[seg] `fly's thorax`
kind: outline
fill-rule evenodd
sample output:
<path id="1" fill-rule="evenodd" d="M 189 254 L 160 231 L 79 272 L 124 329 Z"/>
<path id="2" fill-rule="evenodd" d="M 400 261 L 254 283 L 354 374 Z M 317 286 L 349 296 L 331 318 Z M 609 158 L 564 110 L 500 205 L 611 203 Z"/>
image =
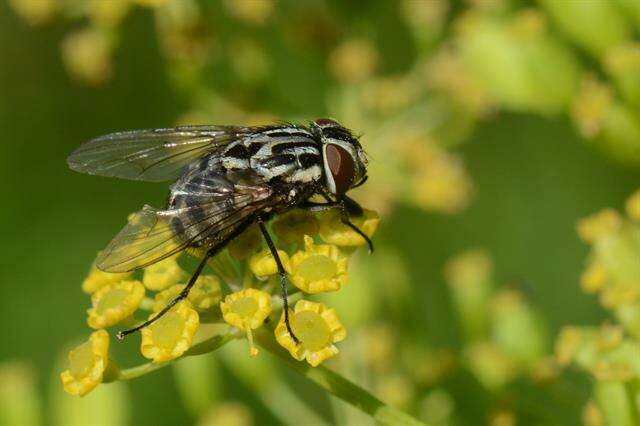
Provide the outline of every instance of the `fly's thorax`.
<path id="1" fill-rule="evenodd" d="M 321 145 L 312 133 L 303 128 L 294 126 L 272 127 L 232 143 L 226 148 L 221 157 L 222 165 L 229 170 L 252 169 L 266 181 L 270 181 L 276 178 L 282 181 L 292 183 L 307 183 L 319 180 L 322 176 L 322 160 Z"/>

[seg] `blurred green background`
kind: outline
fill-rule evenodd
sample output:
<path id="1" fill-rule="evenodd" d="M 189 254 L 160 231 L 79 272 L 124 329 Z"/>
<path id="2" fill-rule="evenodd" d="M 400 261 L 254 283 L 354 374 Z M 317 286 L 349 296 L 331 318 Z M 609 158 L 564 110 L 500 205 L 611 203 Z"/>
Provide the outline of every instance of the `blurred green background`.
<path id="1" fill-rule="evenodd" d="M 241 18 L 227 2 L 197 2 L 198 24 L 180 36 L 196 38 L 192 51 L 170 55 L 157 9 L 165 6 L 135 6 L 108 32 L 117 39 L 109 55 L 111 71 L 108 78 L 79 78 L 61 55 L 61 45 L 71 33 L 95 24 L 71 0 L 36 25 L 18 14 L 20 0 L 0 1 L 0 181 L 3 187 L 0 334 L 0 363 L 24 362 L 33 376 L 44 424 L 56 423 L 55 404 L 60 404 L 59 361 L 72 342 L 88 335 L 84 314 L 90 302 L 79 287 L 95 255 L 122 226 L 128 214 L 146 203 L 161 206 L 166 195 L 167 186 L 79 175 L 68 170 L 64 158 L 84 140 L 116 130 L 168 126 L 194 118 L 215 123 L 250 121 L 254 115 L 303 121 L 330 115 L 360 134 L 365 148 L 375 139 L 372 172 L 362 198 L 385 210 L 376 242 L 383 256 L 390 254 L 408 287 L 401 311 L 393 308 L 395 269 L 384 275 L 389 287 L 369 288 L 380 283 L 356 279 L 354 292 L 383 300 L 358 323 L 346 324 L 354 337 L 370 323 L 387 323 L 398 337 L 393 352 L 401 352 L 404 344 L 461 351 L 466 342 L 443 273 L 447 260 L 466 249 L 481 247 L 493 258 L 495 282 L 521 291 L 546 323 L 550 355 L 554 336 L 566 324 L 599 325 L 608 315 L 594 298 L 583 293 L 578 284 L 588 251 L 575 232 L 576 220 L 605 207 L 623 208 L 624 199 L 640 186 L 640 161 L 624 155 L 640 152 L 639 143 L 618 155 L 614 136 L 605 143 L 585 143 L 571 106 L 578 93 L 578 74 L 590 72 L 615 86 L 615 77 L 604 71 L 598 52 L 594 54 L 554 16 L 573 12 L 530 1 L 413 2 L 444 4 L 442 16 L 416 24 L 409 21 L 400 2 L 281 1 L 273 3 L 264 21 Z M 456 92 L 432 82 L 417 90 L 427 112 L 408 104 L 372 113 L 351 98 L 372 79 L 413 73 L 417 63 L 427 62 L 449 43 L 466 43 L 456 28 L 481 19 L 511 22 L 524 9 L 545 21 L 544 35 L 549 38 L 580 72 L 565 78 L 561 64 L 541 62 L 547 53 L 530 52 L 537 67 L 555 67 L 550 86 L 534 80 L 532 90 L 558 93 L 553 80 L 571 80 L 570 100 L 532 101 L 516 88 L 503 97 L 499 85 L 519 82 L 504 76 L 479 81 L 492 99 L 490 111 L 481 113 L 458 100 Z M 454 407 L 438 424 L 477 424 L 503 408 L 522 424 L 581 424 L 582 409 L 591 394 L 589 378 L 570 372 L 559 387 L 542 389 L 518 379 L 498 392 L 484 389 L 463 366 L 445 380 L 413 390 L 416 401 L 435 388 L 443 390 Z M 397 161 L 387 165 L 387 153 L 402 149 L 398 142 L 406 128 L 430 127 L 429 109 L 433 99 L 445 100 L 447 115 L 437 135 L 428 136 L 461 161 L 473 188 L 466 206 L 453 212 L 412 201 L 410 193 L 416 166 Z M 192 424 L 199 419 L 189 408 L 170 368 L 125 384 L 129 424 Z M 255 424 L 302 424 L 287 418 L 238 377 L 228 357 L 215 361 L 218 400 L 241 402 L 252 414 Z M 354 38 L 376 49 L 375 70 L 342 81 L 328 59 L 339 45 Z M 509 71 L 509 53 L 500 54 L 500 25 L 486 33 L 487 45 L 474 48 L 486 73 L 523 71 L 517 67 Z M 315 390 L 284 371 L 280 380 L 304 391 L 302 399 L 328 401 Z M 634 43 L 640 23 L 616 9 L 616 16 L 629 20 L 624 43 Z M 322 414 L 324 422 L 365 423 L 365 418 Z M 130 360 L 138 342 L 113 343 Z M 242 49 L 258 49 L 258 55 L 234 62 Z M 357 260 L 363 271 L 377 261 L 362 254 Z M 354 372 L 345 374 L 360 383 L 356 351 Z M 415 401 L 407 409 L 428 420 Z M 623 92 L 619 102 L 638 112 Z M 449 140 L 444 134 L 463 132 Z M 488 67 L 493 52 L 497 64 Z"/>

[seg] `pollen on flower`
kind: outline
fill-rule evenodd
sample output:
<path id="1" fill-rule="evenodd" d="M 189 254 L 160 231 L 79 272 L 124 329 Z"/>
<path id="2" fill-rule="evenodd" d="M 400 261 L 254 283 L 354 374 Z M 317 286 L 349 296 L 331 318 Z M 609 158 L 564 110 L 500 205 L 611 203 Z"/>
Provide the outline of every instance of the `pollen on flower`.
<path id="1" fill-rule="evenodd" d="M 186 279 L 188 274 L 179 266 L 176 255 L 149 266 L 144 270 L 143 283 L 147 289 L 155 291 L 161 291 Z"/>
<path id="2" fill-rule="evenodd" d="M 279 344 L 288 350 L 293 357 L 300 361 L 305 360 L 312 366 L 316 366 L 325 360 L 334 356 L 339 352 L 334 343 L 341 341 L 346 337 L 346 330 L 338 318 L 334 309 L 327 308 L 324 304 L 300 300 L 290 314 L 290 319 L 292 330 L 300 342 L 295 342 L 286 327 L 284 313 L 275 330 L 275 337 Z"/>
<path id="3" fill-rule="evenodd" d="M 131 276 L 131 272 L 125 273 L 109 273 L 101 271 L 94 265 L 91 269 L 88 276 L 85 279 L 82 284 L 82 289 L 85 293 L 90 294 L 109 284 L 114 284 L 122 281 Z"/>
<path id="4" fill-rule="evenodd" d="M 138 281 L 129 280 L 107 285 L 94 292 L 91 297 L 92 307 L 88 311 L 88 323 L 91 328 L 97 329 L 110 327 L 131 316 L 139 307 L 145 294 L 144 286 Z"/>
<path id="5" fill-rule="evenodd" d="M 323 213 L 319 218 L 320 224 L 320 236 L 325 242 L 339 246 L 360 246 L 366 244 L 365 239 L 351 228 L 342 222 L 340 212 L 332 210 Z M 355 216 L 350 218 L 353 224 L 357 226 L 363 233 L 369 237 L 373 236 L 377 229 L 380 221 L 380 217 L 375 211 L 364 209 L 363 215 L 359 217 Z"/>
<path id="6" fill-rule="evenodd" d="M 249 260 L 249 267 L 256 277 L 262 280 L 274 274 L 278 273 L 278 269 L 277 264 L 269 249 L 265 249 L 253 255 Z M 289 255 L 285 252 L 281 250 L 277 250 L 279 256 L 284 268 L 286 272 L 290 271 L 290 264 Z"/>
<path id="7" fill-rule="evenodd" d="M 272 229 L 281 242 L 289 244 L 302 242 L 304 235 L 314 236 L 318 234 L 319 230 L 318 220 L 314 214 L 303 210 L 293 210 L 282 215 L 275 219 L 272 225 Z"/>
<path id="8" fill-rule="evenodd" d="M 335 245 L 321 244 L 323 245 L 316 245 L 310 236 L 304 236 L 305 248 L 295 253 L 291 258 L 291 268 L 290 279 L 295 286 L 308 293 L 314 294 L 323 292 L 339 290 L 348 281 L 347 268 L 348 260 Z"/>
<path id="9" fill-rule="evenodd" d="M 70 351 L 68 355 L 68 369 L 62 372 L 60 376 L 65 390 L 69 394 L 77 396 L 84 396 L 102 382 L 104 372 L 108 363 L 109 335 L 105 330 L 99 330 L 92 333 L 88 340 Z"/>
<path id="10" fill-rule="evenodd" d="M 150 359 L 155 363 L 165 362 L 179 357 L 190 348 L 195 334 L 199 327 L 199 317 L 197 312 L 188 303 L 180 302 L 171 310 L 161 318 L 151 325 L 142 330 L 141 352 L 145 357 Z M 151 318 L 157 314 L 153 313 L 150 317 Z"/>
<path id="11" fill-rule="evenodd" d="M 252 330 L 260 327 L 271 312 L 271 297 L 268 293 L 251 288 L 227 295 L 224 300 L 220 305 L 223 317 L 226 322 L 241 330 L 246 331 L 250 346 L 250 352 L 251 356 L 256 356 L 258 352 L 253 343 L 253 339 Z"/>

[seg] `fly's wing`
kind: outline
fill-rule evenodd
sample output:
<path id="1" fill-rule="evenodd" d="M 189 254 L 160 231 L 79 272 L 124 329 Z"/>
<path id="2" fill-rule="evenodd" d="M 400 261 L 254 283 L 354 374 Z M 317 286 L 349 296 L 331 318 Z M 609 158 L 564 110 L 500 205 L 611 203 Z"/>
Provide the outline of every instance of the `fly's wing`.
<path id="1" fill-rule="evenodd" d="M 185 185 L 182 191 L 188 196 L 197 197 L 198 203 L 190 206 L 165 210 L 158 210 L 146 205 L 140 212 L 131 216 L 129 222 L 100 255 L 96 261 L 97 268 L 107 272 L 126 272 L 148 266 L 183 250 L 193 244 L 209 238 L 223 237 L 231 232 L 253 214 L 271 204 L 273 191 L 254 175 L 247 181 L 246 176 L 208 175 L 206 179 L 196 179 L 194 184 Z"/>
<path id="2" fill-rule="evenodd" d="M 226 145 L 251 132 L 251 128 L 235 126 L 185 126 L 175 128 L 138 130 L 114 133 L 99 137 L 83 144 L 67 158 L 69 168 L 79 172 L 109 177 L 156 182 L 175 179 L 179 176 L 184 167 L 192 161 L 214 152 Z"/>

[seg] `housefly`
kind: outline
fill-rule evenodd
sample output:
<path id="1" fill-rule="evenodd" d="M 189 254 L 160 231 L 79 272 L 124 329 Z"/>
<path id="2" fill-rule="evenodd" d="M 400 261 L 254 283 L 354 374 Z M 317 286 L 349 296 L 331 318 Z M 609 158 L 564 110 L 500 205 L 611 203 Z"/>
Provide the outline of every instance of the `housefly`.
<path id="1" fill-rule="evenodd" d="M 67 158 L 71 169 L 88 174 L 151 182 L 174 180 L 166 207 L 160 210 L 146 205 L 108 245 L 97 258 L 96 265 L 102 271 L 116 273 L 127 272 L 146 267 L 188 248 L 198 248 L 205 254 L 182 292 L 172 300 L 154 317 L 136 327 L 117 333 L 120 339 L 153 323 L 186 297 L 209 259 L 226 247 L 228 243 L 254 224 L 258 225 L 278 267 L 287 329 L 297 343 L 289 322 L 286 272 L 265 224 L 272 216 L 297 208 L 315 211 L 339 209 L 343 222 L 364 238 L 372 252 L 372 241 L 350 221 L 350 217 L 363 214 L 361 207 L 346 194 L 349 190 L 363 184 L 367 178 L 367 157 L 355 135 L 349 130 L 334 120 L 323 118 L 304 125 L 281 124 L 257 127 L 227 126 L 192 126 L 119 132 L 96 138 L 82 145 Z M 319 196 L 322 202 L 312 202 L 311 197 Z"/>

